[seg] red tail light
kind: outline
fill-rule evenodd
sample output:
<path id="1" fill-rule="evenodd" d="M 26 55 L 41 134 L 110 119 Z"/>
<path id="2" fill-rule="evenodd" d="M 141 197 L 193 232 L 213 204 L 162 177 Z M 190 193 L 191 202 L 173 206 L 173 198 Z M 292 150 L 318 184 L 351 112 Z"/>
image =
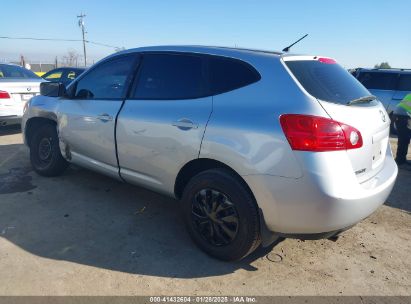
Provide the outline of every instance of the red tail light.
<path id="1" fill-rule="evenodd" d="M 9 93 L 4 91 L 1 91 L 0 89 L 0 99 L 9 99 L 10 97 Z"/>
<path id="2" fill-rule="evenodd" d="M 280 123 L 290 145 L 293 150 L 321 152 L 354 149 L 362 147 L 363 142 L 361 134 L 358 130 L 348 125 L 327 118 L 307 115 L 293 114 L 286 114 L 280 116 Z"/>
<path id="3" fill-rule="evenodd" d="M 319 60 L 318 61 L 322 63 L 329 64 L 335 64 L 337 63 L 334 59 L 330 58 L 321 57 L 317 59 Z"/>

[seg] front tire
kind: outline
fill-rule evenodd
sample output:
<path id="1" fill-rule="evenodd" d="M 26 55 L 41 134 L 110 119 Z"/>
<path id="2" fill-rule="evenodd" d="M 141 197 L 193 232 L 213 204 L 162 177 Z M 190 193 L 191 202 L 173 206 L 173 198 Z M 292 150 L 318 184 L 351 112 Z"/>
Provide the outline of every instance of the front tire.
<path id="1" fill-rule="evenodd" d="M 67 167 L 68 163 L 61 154 L 59 146 L 59 142 L 56 127 L 51 124 L 44 124 L 34 133 L 30 143 L 30 160 L 33 168 L 39 175 L 46 176 L 57 176 L 63 173 Z"/>
<path id="2" fill-rule="evenodd" d="M 192 178 L 184 190 L 182 201 L 182 207 L 185 222 L 189 233 L 196 245 L 212 257 L 227 261 L 240 260 L 255 250 L 259 245 L 261 241 L 258 209 L 253 197 L 241 180 L 229 171 L 224 169 L 213 169 L 202 172 Z"/>

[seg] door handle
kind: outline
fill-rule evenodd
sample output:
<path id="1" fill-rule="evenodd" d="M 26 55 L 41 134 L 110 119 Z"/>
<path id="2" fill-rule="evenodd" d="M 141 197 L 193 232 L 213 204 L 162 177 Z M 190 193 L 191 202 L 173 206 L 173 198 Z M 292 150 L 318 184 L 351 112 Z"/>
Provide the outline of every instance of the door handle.
<path id="1" fill-rule="evenodd" d="M 177 120 L 172 123 L 172 125 L 177 127 L 178 128 L 182 130 L 196 129 L 198 128 L 198 124 L 193 123 L 191 120 L 184 118 Z"/>
<path id="2" fill-rule="evenodd" d="M 97 116 L 97 120 L 98 119 L 103 122 L 105 122 L 112 121 L 113 119 L 113 117 L 108 114 L 104 113 L 105 114 L 101 114 Z"/>

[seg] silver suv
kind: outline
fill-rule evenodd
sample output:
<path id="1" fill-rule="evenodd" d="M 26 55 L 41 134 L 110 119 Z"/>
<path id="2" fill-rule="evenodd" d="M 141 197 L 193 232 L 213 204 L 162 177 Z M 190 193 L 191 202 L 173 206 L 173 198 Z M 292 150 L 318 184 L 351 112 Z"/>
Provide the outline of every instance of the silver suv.
<path id="1" fill-rule="evenodd" d="M 54 176 L 62 173 L 70 162 L 105 174 L 122 181 L 142 186 L 179 199 L 189 233 L 198 246 L 212 256 L 225 260 L 236 260 L 245 257 L 261 244 L 267 246 L 280 236 L 307 239 L 328 237 L 337 234 L 368 216 L 384 203 L 394 184 L 397 174 L 388 139 L 390 121 L 384 107 L 354 78 L 331 58 L 312 56 L 300 56 L 273 52 L 217 47 L 183 46 L 166 46 L 134 49 L 112 55 L 93 66 L 66 88 L 61 84 L 44 82 L 41 86 L 42 95 L 31 99 L 23 118 L 24 140 L 29 147 L 32 166 L 40 175 Z"/>

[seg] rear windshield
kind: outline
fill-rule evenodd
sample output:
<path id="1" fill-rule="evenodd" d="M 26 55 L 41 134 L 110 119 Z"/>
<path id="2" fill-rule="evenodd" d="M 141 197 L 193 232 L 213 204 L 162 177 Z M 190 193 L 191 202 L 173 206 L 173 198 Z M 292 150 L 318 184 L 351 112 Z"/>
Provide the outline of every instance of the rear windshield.
<path id="1" fill-rule="evenodd" d="M 4 65 L 0 64 L 0 79 L 9 78 L 23 78 L 38 79 L 41 77 L 39 77 L 31 71 L 18 66 L 8 65 Z"/>
<path id="2" fill-rule="evenodd" d="M 395 90 L 396 88 L 396 83 L 398 78 L 398 74 L 396 73 L 373 72 L 362 72 L 358 75 L 358 79 L 367 89 L 390 90 Z"/>
<path id="3" fill-rule="evenodd" d="M 286 61 L 285 63 L 306 91 L 314 97 L 321 100 L 341 104 L 346 104 L 352 100 L 362 97 L 371 95 L 367 89 L 352 76 L 349 72 L 339 65 L 335 63 L 325 63 L 315 60 L 298 60 L 294 61 Z"/>

